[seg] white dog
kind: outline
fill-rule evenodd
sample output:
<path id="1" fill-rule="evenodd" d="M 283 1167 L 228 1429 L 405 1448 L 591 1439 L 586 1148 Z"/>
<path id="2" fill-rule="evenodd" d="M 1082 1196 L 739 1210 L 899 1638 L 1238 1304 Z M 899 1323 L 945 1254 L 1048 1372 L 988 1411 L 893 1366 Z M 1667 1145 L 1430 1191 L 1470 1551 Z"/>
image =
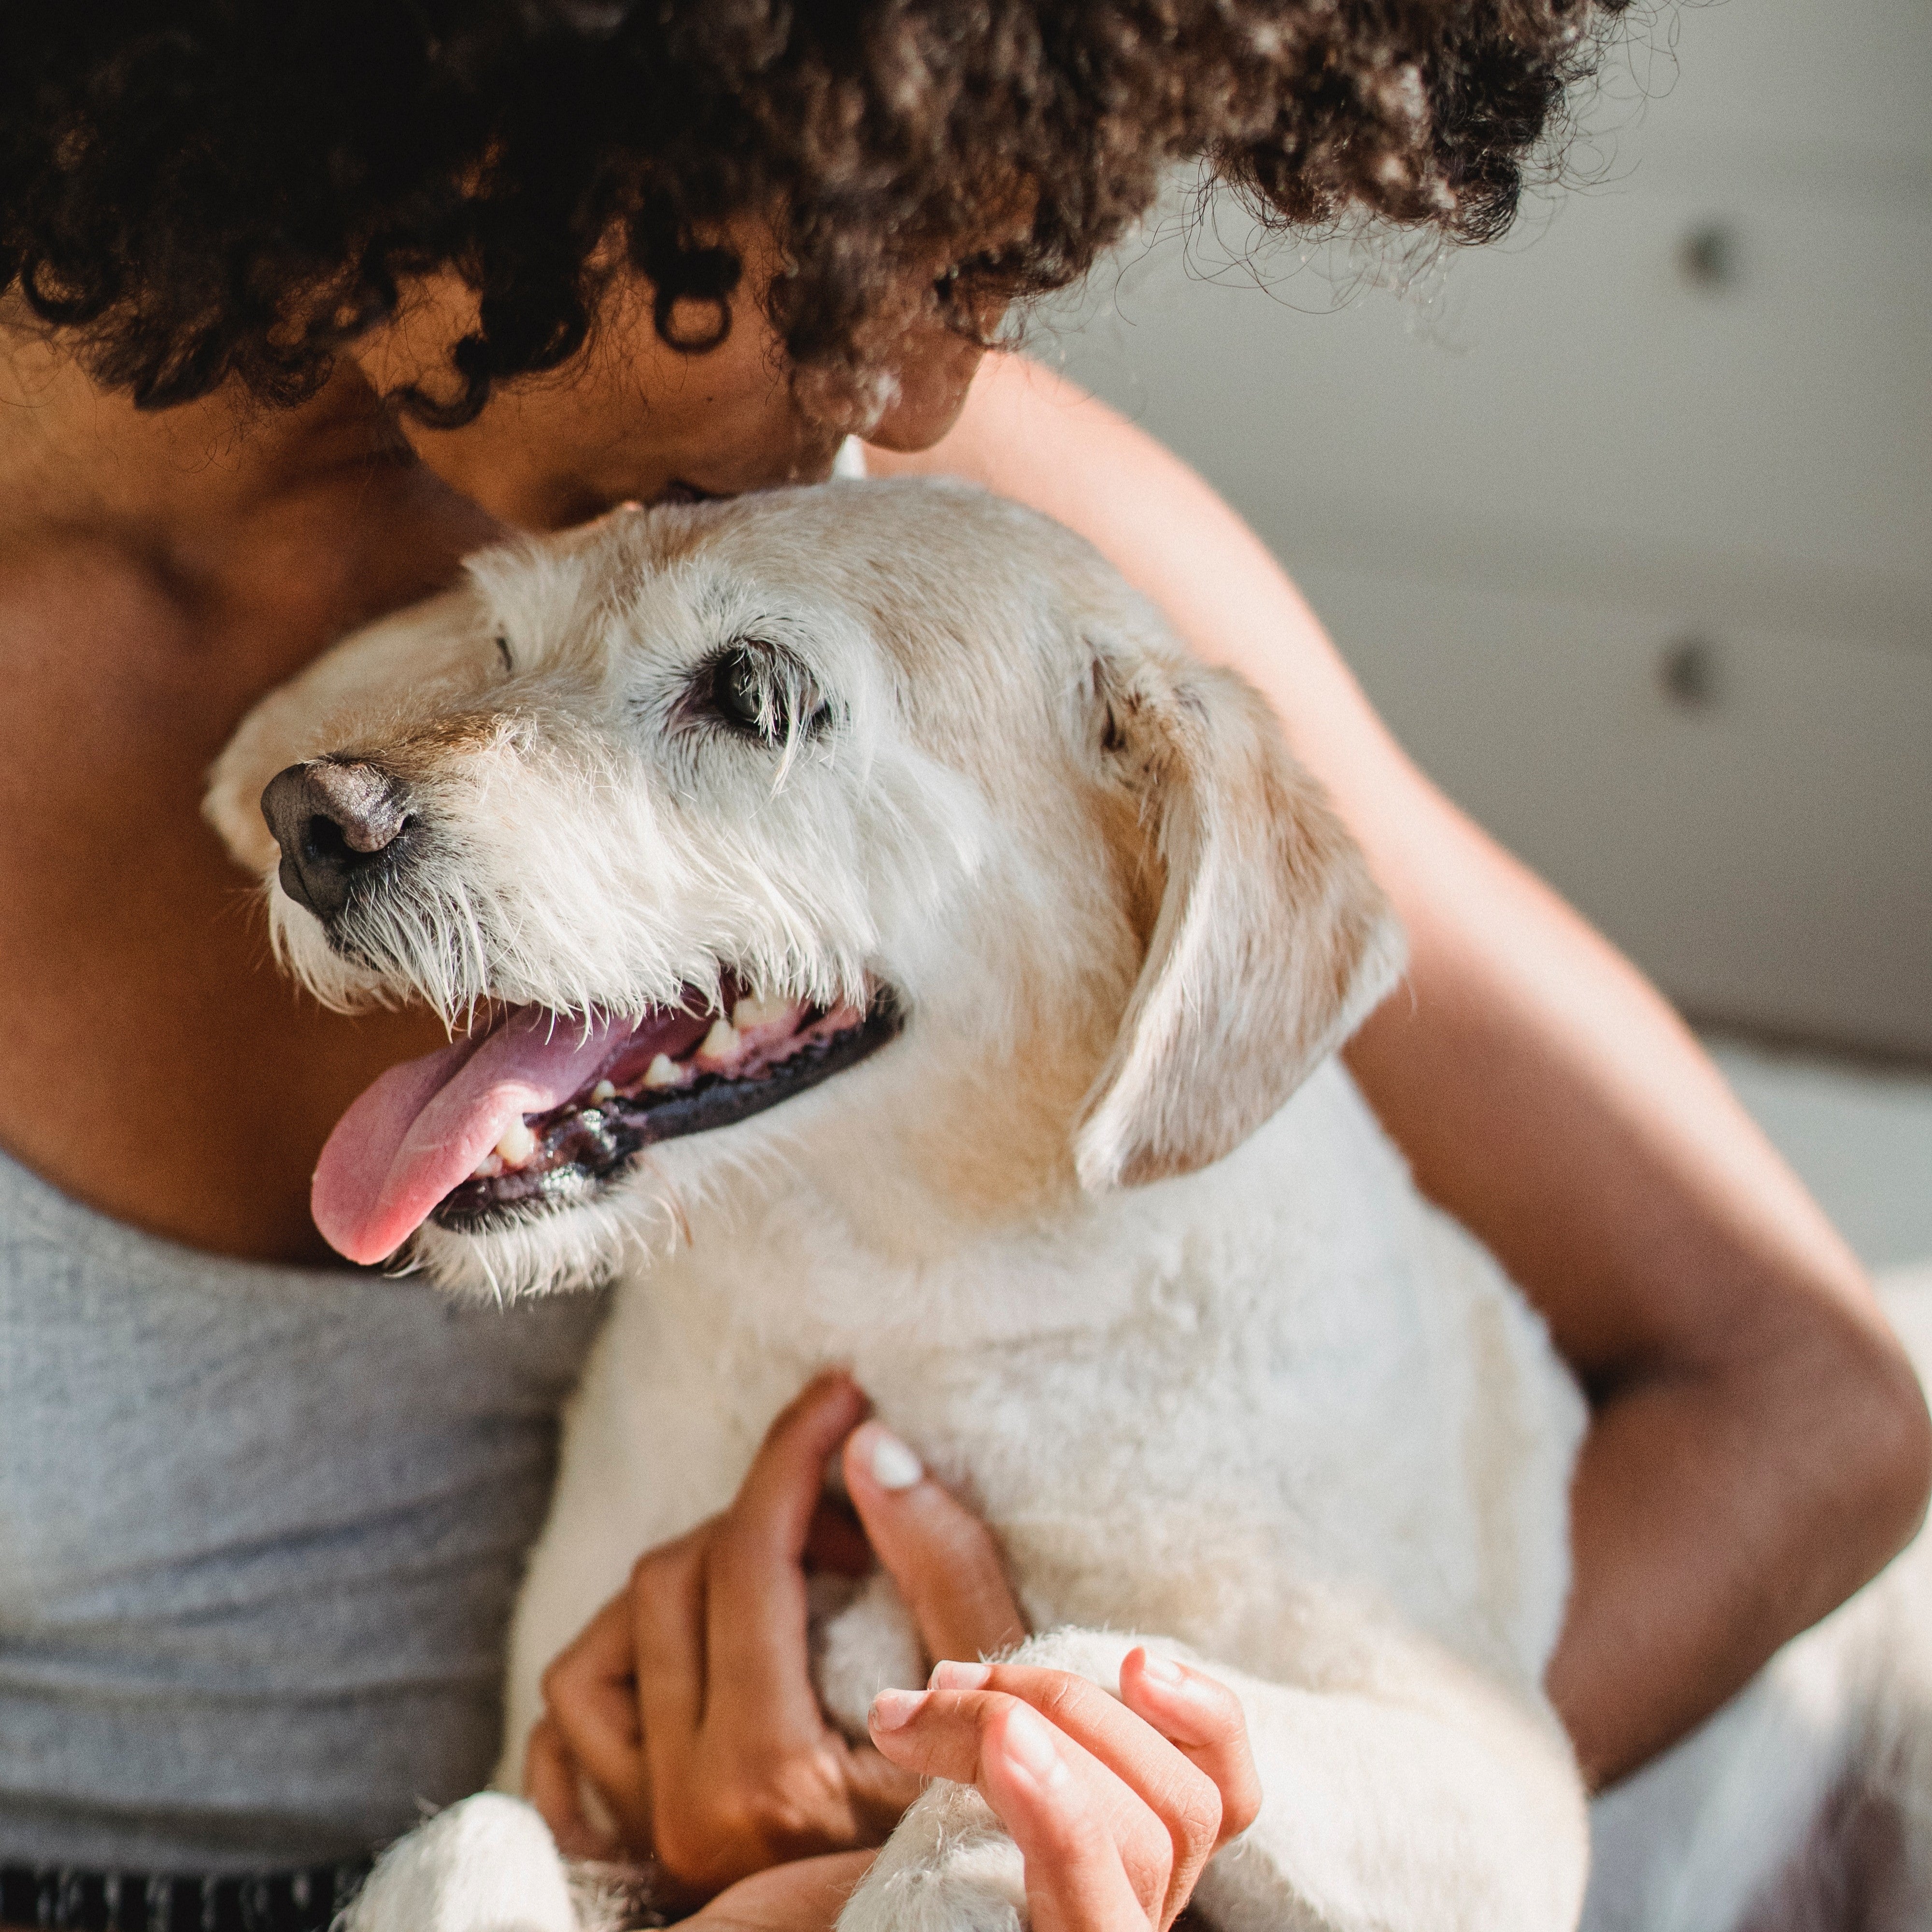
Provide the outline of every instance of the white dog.
<path id="1" fill-rule="evenodd" d="M 316 1178 L 318 1222 L 356 1259 L 404 1252 L 454 1290 L 519 1294 L 616 1275 L 618 1296 L 568 1422 L 557 1495 L 518 1611 L 503 1777 L 519 1766 L 543 1667 L 622 1582 L 632 1558 L 723 1507 L 775 1412 L 820 1366 L 850 1364 L 887 1420 L 996 1528 L 1036 1637 L 1024 1654 L 1110 1681 L 1135 1634 L 1200 1657 L 1241 1695 L 1266 1795 L 1258 1822 L 1209 1866 L 1197 1899 L 1216 1925 L 1563 1932 L 1582 1910 L 1588 1835 L 1580 1778 L 1540 1685 L 1567 1589 L 1567 1489 L 1584 1407 L 1534 1316 L 1477 1243 L 1426 1203 L 1332 1054 L 1399 971 L 1399 938 L 1358 855 L 1249 690 L 1187 657 L 1154 612 L 1083 544 L 1038 517 L 958 487 L 849 482 L 718 506 L 618 513 L 581 532 L 479 556 L 463 588 L 349 640 L 252 716 L 216 770 L 209 810 L 239 856 L 266 874 L 282 955 L 331 1002 L 414 995 L 473 1027 L 445 1052 L 384 1076 L 344 1118 Z M 569 1932 L 564 1868 L 533 1813 L 491 1797 L 446 1812 L 388 1855 L 358 1910 L 361 1932 Z M 913 1807 L 844 1913 L 848 1930 L 1012 1928 L 1024 1920 L 1018 1854 L 971 1790 L 937 1784 Z M 904 1609 L 877 1579 L 830 1629 L 820 1693 L 856 1734 L 874 1690 L 923 1678 Z M 1731 1914 L 1682 1922 L 1723 1932 L 1784 1858 L 1732 1838 Z M 1626 1898 L 1653 1882 L 1642 1780 L 1622 1838 Z M 1835 1780 L 1808 1773 L 1814 1811 L 1780 1820 L 1784 1848 L 1801 1842 Z"/>

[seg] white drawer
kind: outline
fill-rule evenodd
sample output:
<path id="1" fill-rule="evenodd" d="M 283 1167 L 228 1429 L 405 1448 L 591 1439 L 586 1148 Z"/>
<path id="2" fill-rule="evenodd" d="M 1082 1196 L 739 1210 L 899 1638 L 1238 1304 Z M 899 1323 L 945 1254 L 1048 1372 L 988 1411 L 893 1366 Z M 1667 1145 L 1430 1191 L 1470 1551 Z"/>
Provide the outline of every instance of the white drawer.
<path id="1" fill-rule="evenodd" d="M 1814 567 L 1898 597 L 1910 586 L 1932 595 L 1932 223 L 1888 208 L 1794 200 L 1741 205 L 1686 195 L 1604 190 L 1565 204 L 1542 234 L 1454 261 L 1445 297 L 1428 312 L 1373 291 L 1332 314 L 1289 307 L 1328 300 L 1330 285 L 1305 272 L 1268 296 L 1240 282 L 1190 280 L 1174 248 L 1126 277 L 1118 316 L 1102 316 L 1064 346 L 1065 367 L 1196 463 L 1286 555 L 1340 550 L 1369 567 L 1404 568 L 1402 551 L 1422 544 L 1490 580 L 1561 586 L 1568 554 L 1686 570 L 1700 562 L 1734 579 L 1762 562 L 1780 578 Z M 1735 281 L 1714 290 L 1691 283 L 1678 266 L 1687 242 L 1717 225 L 1732 237 Z M 1381 534 L 1391 551 L 1378 566 L 1365 548 Z"/>
<path id="2" fill-rule="evenodd" d="M 1426 767 L 1474 815 L 1567 894 L 1694 1015 L 1786 1034 L 1932 1054 L 1932 655 L 1744 626 L 1674 626 L 1652 614 L 1316 568 L 1304 581 L 1383 714 Z M 1708 646 L 1707 690 L 1672 696 L 1664 671 L 1686 638 Z"/>
<path id="3" fill-rule="evenodd" d="M 1708 136 L 1713 152 L 1741 147 L 1858 148 L 1867 154 L 1932 154 L 1932 8 L 1924 0 L 1724 0 L 1724 3 L 1634 8 L 1629 56 L 1613 59 L 1606 72 L 1607 111 L 1591 114 L 1592 124 L 1628 128 L 1627 146 L 1654 152 L 1657 134 Z M 1641 112 L 1619 113 L 1619 104 L 1641 98 Z"/>

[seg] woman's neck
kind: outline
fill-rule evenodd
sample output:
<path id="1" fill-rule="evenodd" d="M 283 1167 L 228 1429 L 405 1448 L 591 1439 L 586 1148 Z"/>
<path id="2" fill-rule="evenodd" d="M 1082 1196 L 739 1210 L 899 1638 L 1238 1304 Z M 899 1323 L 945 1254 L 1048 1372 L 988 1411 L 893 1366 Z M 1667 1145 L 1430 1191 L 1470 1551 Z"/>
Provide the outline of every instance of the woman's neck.
<path id="1" fill-rule="evenodd" d="M 74 538 L 112 544 L 195 600 L 254 605 L 265 596 L 308 602 L 324 586 L 298 586 L 286 574 L 304 532 L 325 521 L 342 535 L 359 526 L 368 542 L 382 542 L 396 517 L 427 519 L 459 553 L 502 534 L 499 525 L 416 465 L 380 400 L 353 364 L 345 362 L 315 398 L 292 408 L 262 405 L 230 385 L 208 397 L 161 411 L 142 411 L 128 397 L 103 390 L 71 350 L 0 320 L 0 553 L 19 555 Z M 382 519 L 344 519 L 331 513 L 345 496 L 388 500 Z"/>

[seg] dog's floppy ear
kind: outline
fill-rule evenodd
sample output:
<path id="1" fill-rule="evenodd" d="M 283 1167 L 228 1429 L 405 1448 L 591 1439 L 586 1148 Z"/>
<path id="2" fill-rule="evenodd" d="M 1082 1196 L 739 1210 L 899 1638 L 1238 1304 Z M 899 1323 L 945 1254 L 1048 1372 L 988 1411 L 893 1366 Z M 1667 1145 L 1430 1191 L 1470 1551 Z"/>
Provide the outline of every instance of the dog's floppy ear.
<path id="1" fill-rule="evenodd" d="M 1104 751 L 1138 794 L 1142 828 L 1166 878 L 1146 956 L 1112 1053 L 1089 1096 L 1075 1142 L 1078 1175 L 1092 1192 L 1187 1173 L 1226 1155 L 1275 1112 L 1389 989 L 1404 963 L 1402 934 L 1361 854 L 1312 778 L 1294 761 L 1260 695 L 1228 672 L 1101 649 L 1096 685 L 1105 712 Z"/>

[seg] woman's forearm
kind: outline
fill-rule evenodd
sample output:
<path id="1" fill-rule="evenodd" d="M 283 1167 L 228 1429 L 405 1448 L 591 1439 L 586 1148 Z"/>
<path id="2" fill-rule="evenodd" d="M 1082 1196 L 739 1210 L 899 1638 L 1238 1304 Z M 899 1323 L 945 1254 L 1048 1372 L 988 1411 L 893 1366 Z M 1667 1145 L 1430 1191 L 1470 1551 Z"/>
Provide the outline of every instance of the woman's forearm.
<path id="1" fill-rule="evenodd" d="M 1545 1678 L 1593 1787 L 1611 1783 L 1675 1741 L 1743 1684 L 1779 1645 L 1832 1608 L 1882 1566 L 1916 1520 L 1922 1454 L 1910 1408 L 1917 1391 L 1875 1353 L 1828 1336 L 1744 1370 L 1721 1368 L 1707 1376 L 1644 1374 L 1597 1405 L 1574 1480 L 1573 1584 L 1566 1625 Z"/>
<path id="2" fill-rule="evenodd" d="M 1928 1424 L 1916 1378 L 1879 1313 L 1859 1267 L 1664 1002 L 1568 908 L 1444 805 L 1412 838 L 1407 884 L 1394 888 L 1411 931 L 1410 997 L 1388 1002 L 1351 1048 L 1352 1067 L 1430 1192 L 1484 1238 L 1536 1301 L 1592 1397 L 1594 1415 L 1572 1491 L 1574 1579 L 1569 1617 L 1547 1680 L 1592 1780 L 1608 1782 L 1675 1739 L 1741 1684 L 1780 1643 L 1835 1605 L 1882 1564 L 1917 1522 L 1927 1484 Z"/>
<path id="3" fill-rule="evenodd" d="M 1610 946 L 1440 796 L 1389 738 L 1299 596 L 1258 541 L 1192 473 L 1142 434 L 1058 380 L 1011 359 L 989 362 L 955 433 L 925 458 L 878 457 L 880 470 L 938 470 L 968 476 L 1053 514 L 1084 534 L 1159 604 L 1202 656 L 1238 667 L 1271 698 L 1300 756 L 1335 794 L 1408 927 L 1408 983 L 1372 1018 L 1348 1052 L 1352 1071 L 1431 1195 L 1486 1241 L 1540 1309 L 1595 1406 L 1573 1496 L 1576 1588 L 1549 1683 L 1589 1772 L 1600 1781 L 1630 1768 L 1708 1712 L 1785 1640 L 1874 1574 L 1918 1520 L 1932 1468 L 1932 1434 L 1916 1381 L 1852 1258 L 1665 1004 Z"/>

